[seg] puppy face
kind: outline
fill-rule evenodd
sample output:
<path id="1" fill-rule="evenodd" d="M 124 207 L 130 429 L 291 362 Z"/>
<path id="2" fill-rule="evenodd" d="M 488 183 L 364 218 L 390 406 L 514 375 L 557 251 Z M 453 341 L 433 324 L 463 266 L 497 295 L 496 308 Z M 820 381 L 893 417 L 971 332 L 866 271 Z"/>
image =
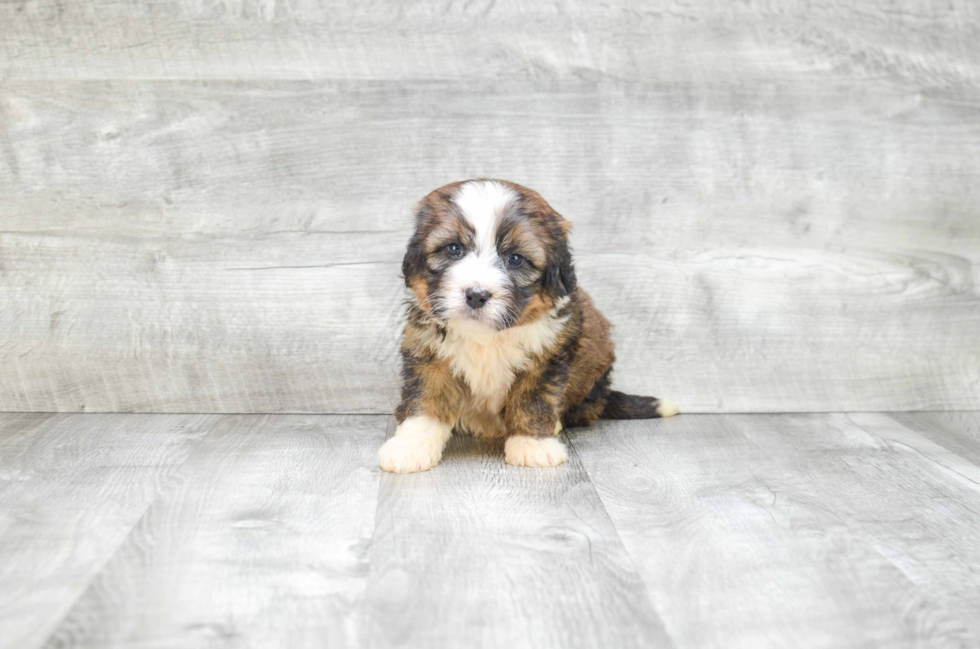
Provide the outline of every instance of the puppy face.
<path id="1" fill-rule="evenodd" d="M 450 184 L 433 191 L 420 202 L 416 215 L 416 227 L 403 262 L 403 273 L 417 305 L 440 321 L 481 325 L 496 330 L 535 321 L 575 288 L 575 276 L 567 239 L 571 225 L 534 191 L 506 181 L 481 179 Z"/>

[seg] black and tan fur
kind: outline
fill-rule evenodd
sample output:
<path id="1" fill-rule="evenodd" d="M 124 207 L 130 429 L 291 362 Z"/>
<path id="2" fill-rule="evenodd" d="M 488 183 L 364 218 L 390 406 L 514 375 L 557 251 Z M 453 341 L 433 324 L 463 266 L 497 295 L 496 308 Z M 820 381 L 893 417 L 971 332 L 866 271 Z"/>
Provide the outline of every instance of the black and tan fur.
<path id="1" fill-rule="evenodd" d="M 395 412 L 400 429 L 381 451 L 381 467 L 398 472 L 426 470 L 439 461 L 443 446 L 453 428 L 478 435 L 507 437 L 506 458 L 512 465 L 553 466 L 566 460 L 565 449 L 556 436 L 561 427 L 585 426 L 600 418 L 649 418 L 676 414 L 676 406 L 652 397 L 630 396 L 610 389 L 610 376 L 615 358 L 610 324 L 577 283 L 568 238 L 571 225 L 536 192 L 508 181 L 479 180 L 449 184 L 430 193 L 417 206 L 415 229 L 401 267 L 410 295 L 402 346 L 403 384 L 401 401 Z M 472 284 L 491 296 L 485 306 L 463 305 L 462 292 Z"/>

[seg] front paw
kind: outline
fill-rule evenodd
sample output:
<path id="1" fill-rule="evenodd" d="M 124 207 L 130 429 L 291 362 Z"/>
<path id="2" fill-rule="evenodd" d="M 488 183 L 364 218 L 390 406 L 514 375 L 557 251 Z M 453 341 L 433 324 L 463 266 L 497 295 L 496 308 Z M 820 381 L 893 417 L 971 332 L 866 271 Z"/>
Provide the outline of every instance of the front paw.
<path id="1" fill-rule="evenodd" d="M 393 437 L 385 442 L 379 451 L 379 465 L 383 470 L 394 473 L 410 473 L 428 470 L 440 462 L 443 449 L 451 433 L 449 426 L 425 417 L 412 417 L 401 424 Z"/>
<path id="2" fill-rule="evenodd" d="M 420 439 L 395 436 L 385 442 L 379 451 L 379 464 L 383 470 L 394 473 L 408 473 L 425 471 L 438 464 L 441 459 L 442 449 L 435 446 L 431 439 Z"/>
<path id="3" fill-rule="evenodd" d="M 516 435 L 507 439 L 505 446 L 505 461 L 509 464 L 516 466 L 537 467 L 552 467 L 557 466 L 567 461 L 567 451 L 565 446 L 557 437 L 537 438 L 529 436 Z"/>

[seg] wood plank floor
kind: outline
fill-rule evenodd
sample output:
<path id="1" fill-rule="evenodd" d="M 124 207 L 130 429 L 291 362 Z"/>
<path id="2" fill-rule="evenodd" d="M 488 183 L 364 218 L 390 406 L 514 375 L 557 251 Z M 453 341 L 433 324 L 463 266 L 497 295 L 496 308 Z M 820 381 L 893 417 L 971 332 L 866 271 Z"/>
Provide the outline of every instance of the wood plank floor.
<path id="1" fill-rule="evenodd" d="M 0 414 L 0 647 L 465 647 L 977 647 L 980 632 L 980 412 L 688 415 L 662 421 L 602 422 L 593 428 L 569 430 L 570 461 L 556 470 L 517 469 L 503 464 L 501 443 L 455 438 L 442 465 L 428 473 L 404 476 L 382 474 L 375 466 L 376 450 L 393 427 L 385 416 L 273 415 Z"/>

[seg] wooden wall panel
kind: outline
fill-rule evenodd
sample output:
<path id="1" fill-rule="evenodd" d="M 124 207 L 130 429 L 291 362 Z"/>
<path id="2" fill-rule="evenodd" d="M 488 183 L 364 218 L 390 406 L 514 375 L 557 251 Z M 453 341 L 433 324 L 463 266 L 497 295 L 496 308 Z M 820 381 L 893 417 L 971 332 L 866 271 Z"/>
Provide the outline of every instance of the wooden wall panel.
<path id="1" fill-rule="evenodd" d="M 572 221 L 581 282 L 617 325 L 620 388 L 671 397 L 689 411 L 896 410 L 980 407 L 980 310 L 976 282 L 980 251 L 980 91 L 973 5 L 925 2 L 710 6 L 562 3 L 532 8 L 517 4 L 434 6 L 340 5 L 154 3 L 72 5 L 61 9 L 28 2 L 0 7 L 7 28 L 0 39 L 0 272 L 0 410 L 259 412 L 386 412 L 397 399 L 397 341 L 402 295 L 398 271 L 414 201 L 439 184 L 470 176 L 500 176 L 537 188 Z"/>
<path id="2" fill-rule="evenodd" d="M 856 76 L 877 79 L 888 76 L 946 88 L 978 85 L 980 9 L 972 0 L 747 0 L 743 2 L 662 0 L 558 1 L 499 0 L 350 2 L 343 0 L 169 0 L 154 2 L 97 0 L 84 3 L 53 3 L 48 0 L 22 0 L 0 6 L 0 77 L 11 79 L 316 79 L 407 80 L 430 79 L 606 79 L 710 85 L 797 78 Z"/>

